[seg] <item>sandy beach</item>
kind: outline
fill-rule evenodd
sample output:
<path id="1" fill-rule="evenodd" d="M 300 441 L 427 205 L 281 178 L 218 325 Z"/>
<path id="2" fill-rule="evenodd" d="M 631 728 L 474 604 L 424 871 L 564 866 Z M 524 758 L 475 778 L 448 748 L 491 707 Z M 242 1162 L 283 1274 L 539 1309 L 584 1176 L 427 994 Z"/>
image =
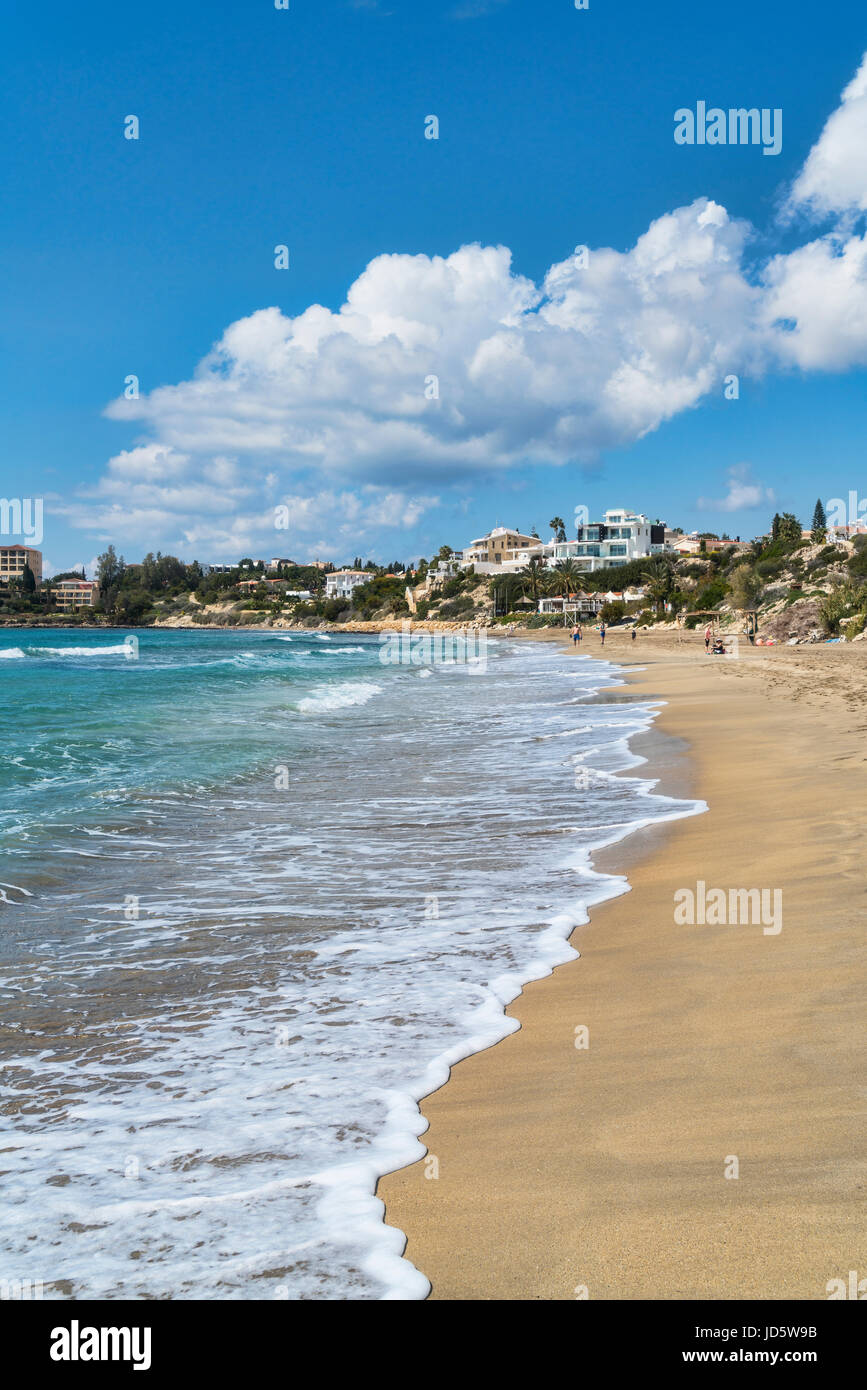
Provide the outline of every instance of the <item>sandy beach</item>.
<path id="1" fill-rule="evenodd" d="M 436 1299 L 826 1299 L 828 1281 L 866 1270 L 863 1055 L 867 1038 L 862 835 L 866 809 L 864 685 L 867 644 L 754 649 L 743 643 L 738 660 L 706 658 L 701 634 L 610 636 L 603 654 L 626 665 L 629 690 L 667 702 L 647 743 L 660 790 L 704 798 L 708 812 L 635 837 L 601 855 L 596 867 L 629 875 L 630 893 L 597 907 L 572 939 L 582 956 L 528 987 L 509 1009 L 521 1031 L 455 1067 L 447 1084 L 421 1104 L 431 1127 L 422 1139 L 439 1163 L 435 1181 L 423 1161 L 390 1175 L 379 1184 L 388 1221 L 408 1234 L 407 1256 L 428 1276 Z M 710 888 L 781 891 L 781 929 L 766 931 L 760 922 L 678 924 L 674 895 L 701 882 Z M 589 1047 L 576 1047 L 576 1029 L 589 1029 Z M 591 632 L 585 648 L 599 655 L 599 637 Z"/>

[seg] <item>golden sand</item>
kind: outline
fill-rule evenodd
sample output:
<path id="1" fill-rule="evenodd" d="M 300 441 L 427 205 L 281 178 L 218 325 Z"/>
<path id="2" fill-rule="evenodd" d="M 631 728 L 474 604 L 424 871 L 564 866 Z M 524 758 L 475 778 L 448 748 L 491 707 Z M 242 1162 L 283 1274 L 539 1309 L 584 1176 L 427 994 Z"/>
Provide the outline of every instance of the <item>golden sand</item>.
<path id="1" fill-rule="evenodd" d="M 864 886 L 866 644 L 743 650 L 738 661 L 705 657 L 701 635 L 626 638 L 613 634 L 604 655 L 648 668 L 627 678 L 638 693 L 667 700 L 656 727 L 687 742 L 693 794 L 708 801 L 709 812 L 632 839 L 597 858 L 597 867 L 621 873 L 628 845 L 630 894 L 598 906 L 572 939 L 582 956 L 528 987 L 507 1011 L 520 1020 L 521 1031 L 455 1067 L 447 1084 L 421 1104 L 431 1127 L 422 1140 L 438 1160 L 439 1178 L 428 1179 L 423 1161 L 389 1176 L 379 1184 L 388 1221 L 408 1234 L 407 1256 L 431 1279 L 434 1299 L 563 1299 L 708 1298 L 825 1299 L 829 1279 L 867 1275 L 865 1125 L 867 1015 Z M 700 881 L 714 887 L 782 889 L 782 931 L 771 936 L 759 925 L 676 925 L 673 894 Z M 589 1048 L 574 1046 L 579 1027 L 589 1028 Z M 647 767 L 667 791 L 665 768 Z M 591 633 L 584 650 L 598 652 L 598 636 Z"/>

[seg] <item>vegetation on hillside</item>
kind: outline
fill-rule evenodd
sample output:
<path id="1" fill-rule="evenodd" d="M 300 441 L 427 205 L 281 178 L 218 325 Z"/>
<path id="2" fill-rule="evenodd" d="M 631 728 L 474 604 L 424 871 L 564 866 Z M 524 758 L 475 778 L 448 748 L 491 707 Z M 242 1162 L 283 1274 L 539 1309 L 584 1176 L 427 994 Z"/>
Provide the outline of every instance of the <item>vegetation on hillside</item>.
<path id="1" fill-rule="evenodd" d="M 249 558 L 222 574 L 159 552 L 147 554 L 140 564 L 127 564 L 110 544 L 97 564 L 98 593 L 93 609 L 61 614 L 56 601 L 56 586 L 62 578 L 83 578 L 77 570 L 53 577 L 38 588 L 29 569 L 0 596 L 0 613 L 13 621 L 109 622 L 130 625 L 166 621 L 238 624 L 289 619 L 306 625 L 409 618 L 459 622 L 516 622 L 533 627 L 561 624 L 562 614 L 538 614 L 541 597 L 640 589 L 644 596 L 636 600 L 610 599 L 599 611 L 607 623 L 636 622 L 646 625 L 677 620 L 694 627 L 715 613 L 725 628 L 744 630 L 747 612 L 757 611 L 760 628 L 781 640 L 807 640 L 823 636 L 854 638 L 867 628 L 867 536 L 830 544 L 822 502 L 817 502 L 808 539 L 792 513 L 775 514 L 768 533 L 745 548 L 734 543 L 689 556 L 661 555 L 587 573 L 573 558 L 549 567 L 535 557 L 520 571 L 485 577 L 457 566 L 447 545 L 412 569 L 396 560 L 387 568 L 356 557 L 353 568 L 370 574 L 347 598 L 326 597 L 326 568 L 287 562 L 273 572 Z M 565 529 L 557 515 L 549 523 L 556 535 Z"/>

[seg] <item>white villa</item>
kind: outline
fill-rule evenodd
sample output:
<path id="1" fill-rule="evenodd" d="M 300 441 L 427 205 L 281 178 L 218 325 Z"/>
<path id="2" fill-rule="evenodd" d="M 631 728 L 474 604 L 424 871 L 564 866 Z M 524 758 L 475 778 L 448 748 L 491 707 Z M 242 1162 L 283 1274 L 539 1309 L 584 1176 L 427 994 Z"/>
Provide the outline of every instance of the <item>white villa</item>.
<path id="1" fill-rule="evenodd" d="M 347 569 L 342 569 L 326 575 L 326 598 L 350 598 L 355 589 L 374 578 L 369 572 L 361 570 Z"/>
<path id="2" fill-rule="evenodd" d="M 579 568 L 590 572 L 623 564 L 635 559 L 647 558 L 666 552 L 665 527 L 651 522 L 646 516 L 621 509 L 610 509 L 605 512 L 603 521 L 578 527 L 576 541 L 553 541 L 544 546 L 545 559 L 550 566 L 565 560 L 572 560 Z"/>

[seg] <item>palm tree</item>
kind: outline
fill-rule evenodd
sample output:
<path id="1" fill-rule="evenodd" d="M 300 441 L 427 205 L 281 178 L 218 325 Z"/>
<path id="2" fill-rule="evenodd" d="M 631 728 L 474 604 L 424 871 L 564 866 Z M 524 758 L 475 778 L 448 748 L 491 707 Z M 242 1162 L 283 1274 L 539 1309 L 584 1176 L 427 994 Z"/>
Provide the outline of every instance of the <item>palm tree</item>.
<path id="1" fill-rule="evenodd" d="M 674 568 L 670 561 L 661 558 L 642 573 L 642 579 L 646 584 L 649 596 L 653 600 L 658 614 L 663 608 L 665 603 L 671 596 L 674 590 Z"/>
<path id="2" fill-rule="evenodd" d="M 566 541 L 565 521 L 559 516 L 554 516 L 549 523 L 550 529 L 555 534 L 557 541 Z"/>
<path id="3" fill-rule="evenodd" d="M 553 588 L 565 595 L 575 592 L 578 586 L 582 572 L 573 560 L 567 559 L 556 564 L 552 572 Z"/>
<path id="4" fill-rule="evenodd" d="M 535 602 L 546 587 L 547 571 L 544 562 L 538 557 L 533 556 L 520 572 L 523 588 Z"/>

